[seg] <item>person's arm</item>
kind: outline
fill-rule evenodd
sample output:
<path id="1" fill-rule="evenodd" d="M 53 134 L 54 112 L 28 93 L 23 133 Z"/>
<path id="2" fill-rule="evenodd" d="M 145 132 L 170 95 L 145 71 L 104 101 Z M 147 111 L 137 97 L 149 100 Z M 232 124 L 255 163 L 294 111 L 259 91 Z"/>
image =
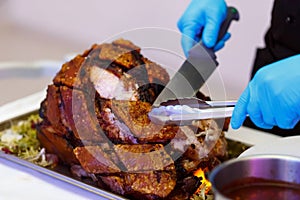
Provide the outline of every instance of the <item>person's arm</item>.
<path id="1" fill-rule="evenodd" d="M 274 63 L 261 68 L 250 82 L 240 97 L 235 107 L 231 120 L 231 124 L 232 128 L 237 129 L 242 125 L 247 115 L 249 115 L 250 119 L 259 127 L 269 129 L 275 126 L 285 129 L 291 129 L 297 124 L 300 119 L 300 54 Z"/>
<path id="2" fill-rule="evenodd" d="M 216 43 L 220 27 L 222 23 L 226 17 L 227 8 L 226 4 L 224 0 L 192 0 L 191 2 L 177 23 L 178 27 L 182 34 L 182 45 L 184 52 L 187 57 L 188 51 L 194 46 L 196 42 L 203 41 L 204 45 L 210 48 L 214 47 L 215 51 L 223 47 L 226 40 L 229 39 L 230 35 L 228 32 L 223 39 L 216 45 Z M 199 37 L 202 31 L 202 38 Z"/>

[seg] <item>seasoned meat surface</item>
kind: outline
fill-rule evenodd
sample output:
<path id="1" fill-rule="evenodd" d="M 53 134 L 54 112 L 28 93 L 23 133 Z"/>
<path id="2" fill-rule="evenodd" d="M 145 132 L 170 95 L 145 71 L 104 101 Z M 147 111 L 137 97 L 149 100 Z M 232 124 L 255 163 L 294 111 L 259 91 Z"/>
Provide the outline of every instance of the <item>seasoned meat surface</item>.
<path id="1" fill-rule="evenodd" d="M 77 147 L 74 150 L 75 155 L 79 161 L 82 167 L 89 173 L 101 174 L 121 172 L 121 169 L 118 167 L 121 166 L 117 163 L 114 163 L 114 160 L 117 161 L 116 155 L 112 152 L 105 152 L 105 150 L 101 148 L 101 145 L 97 146 L 93 146 Z"/>
<path id="2" fill-rule="evenodd" d="M 166 152 L 163 145 L 159 144 L 138 144 L 136 145 L 114 145 L 114 149 L 120 160 L 123 164 L 127 172 L 141 172 L 146 171 L 167 170 L 175 170 L 174 162 L 170 156 Z"/>
<path id="3" fill-rule="evenodd" d="M 146 172 L 136 173 L 124 173 L 118 176 L 112 175 L 114 176 L 101 176 L 102 181 L 108 185 L 111 189 L 113 191 L 123 195 L 129 197 L 136 199 L 164 199 L 175 189 L 177 179 L 175 174 L 173 172 L 163 171 L 157 171 L 159 172 L 151 171 Z"/>
<path id="4" fill-rule="evenodd" d="M 151 104 L 146 102 L 136 101 L 112 101 L 112 110 L 119 118 L 121 120 L 126 124 L 133 133 L 140 143 L 154 142 L 166 143 L 175 137 L 179 127 L 170 125 L 163 126 L 152 123 L 149 118 L 148 115 L 151 109 Z"/>
<path id="5" fill-rule="evenodd" d="M 141 48 L 129 41 L 121 38 L 110 43 L 95 44 L 89 49 L 62 65 L 60 70 L 53 79 L 53 83 L 48 86 L 47 94 L 42 103 L 39 111 L 42 121 L 38 126 L 38 138 L 41 144 L 49 153 L 56 154 L 64 165 L 69 166 L 72 173 L 78 178 L 89 178 L 100 187 L 130 199 L 186 199 L 194 193 L 201 182 L 193 173 L 196 169 L 215 166 L 222 157 L 226 156 L 226 141 L 218 123 L 213 120 L 196 121 L 191 126 L 161 125 L 155 124 L 149 119 L 148 114 L 152 108 L 152 104 L 169 80 L 169 76 L 165 68 L 145 57 L 141 53 Z"/>

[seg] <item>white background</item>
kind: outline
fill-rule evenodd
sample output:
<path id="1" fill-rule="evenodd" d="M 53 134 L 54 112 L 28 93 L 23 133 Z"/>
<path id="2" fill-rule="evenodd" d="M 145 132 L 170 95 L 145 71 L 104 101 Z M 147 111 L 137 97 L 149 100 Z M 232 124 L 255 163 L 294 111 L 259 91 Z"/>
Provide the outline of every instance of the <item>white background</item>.
<path id="1" fill-rule="evenodd" d="M 24 1 L 12 0 L 0 0 L 0 62 L 11 61 L 33 61 L 45 59 L 63 60 L 67 54 L 74 52 L 80 53 L 95 43 L 100 43 L 114 35 L 136 28 L 151 27 L 159 27 L 177 31 L 176 23 L 188 4 L 187 0 L 178 1 L 174 0 L 132 0 L 122 1 L 112 0 L 108 1 L 100 0 L 28 0 Z M 231 0 L 226 2 L 239 10 L 241 17 L 239 22 L 232 25 L 230 29 L 232 36 L 225 48 L 218 52 L 219 70 L 225 85 L 226 98 L 231 99 L 238 98 L 247 83 L 256 48 L 263 46 L 263 37 L 269 25 L 272 4 L 273 0 L 256 1 L 246 0 Z M 25 78 L 16 80 L 10 77 L 0 79 L 0 91 L 3 96 L 0 99 L 0 105 L 12 100 L 32 93 L 42 89 L 51 81 L 51 77 L 36 77 L 35 81 Z M 146 39 L 155 41 L 156 37 Z M 209 88 L 216 91 L 220 88 Z M 173 41 L 179 44 L 180 41 Z"/>

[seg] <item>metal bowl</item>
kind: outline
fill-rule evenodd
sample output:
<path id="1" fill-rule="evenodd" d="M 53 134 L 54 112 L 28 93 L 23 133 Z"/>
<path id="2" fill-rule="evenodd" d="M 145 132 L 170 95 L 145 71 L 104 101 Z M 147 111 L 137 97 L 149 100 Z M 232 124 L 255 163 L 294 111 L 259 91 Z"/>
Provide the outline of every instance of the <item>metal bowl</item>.
<path id="1" fill-rule="evenodd" d="M 225 188 L 236 183 L 245 178 L 249 178 L 270 180 L 278 182 L 284 182 L 289 183 L 294 185 L 300 184 L 300 162 L 300 158 L 282 155 L 258 155 L 254 156 L 250 156 L 236 159 L 225 162 L 217 167 L 210 173 L 209 177 L 210 183 L 211 181 L 215 200 L 225 200 L 230 199 L 225 193 Z M 259 193 L 257 190 L 256 196 L 262 195 L 262 191 L 263 187 L 261 187 Z M 289 194 L 289 199 L 296 199 Z M 299 191 L 300 185 L 298 189 Z"/>

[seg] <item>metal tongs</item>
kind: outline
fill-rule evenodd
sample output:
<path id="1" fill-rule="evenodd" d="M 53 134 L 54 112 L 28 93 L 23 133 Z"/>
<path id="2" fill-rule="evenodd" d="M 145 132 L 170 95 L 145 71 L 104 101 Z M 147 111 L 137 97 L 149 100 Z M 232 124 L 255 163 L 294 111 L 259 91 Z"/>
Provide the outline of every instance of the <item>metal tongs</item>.
<path id="1" fill-rule="evenodd" d="M 236 100 L 224 101 L 206 101 L 196 98 L 181 98 L 183 99 L 170 100 L 166 102 L 161 103 L 159 107 L 154 107 L 148 114 L 150 119 L 153 123 L 160 124 L 169 124 L 186 125 L 191 124 L 194 120 L 209 119 L 218 119 L 222 118 L 231 117 L 234 107 L 236 104 Z"/>

